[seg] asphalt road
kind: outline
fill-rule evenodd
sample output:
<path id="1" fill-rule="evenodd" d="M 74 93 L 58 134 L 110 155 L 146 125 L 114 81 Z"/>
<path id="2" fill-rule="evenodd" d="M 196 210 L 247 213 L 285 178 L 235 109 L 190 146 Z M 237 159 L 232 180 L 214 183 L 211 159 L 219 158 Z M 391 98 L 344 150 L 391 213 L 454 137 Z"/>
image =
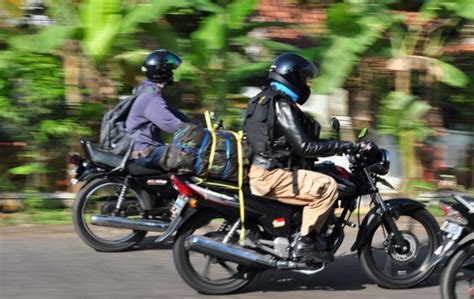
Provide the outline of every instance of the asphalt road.
<path id="1" fill-rule="evenodd" d="M 34 227 L 18 229 L 0 228 L 0 298 L 7 298 L 151 298 L 204 298 L 184 283 L 175 270 L 172 259 L 171 244 L 153 245 L 154 238 L 148 237 L 139 248 L 133 251 L 118 253 L 99 253 L 89 248 L 76 236 L 72 233 L 71 228 L 41 228 Z M 359 266 L 357 256 L 347 250 L 356 234 L 350 231 L 334 263 L 328 265 L 327 269 L 317 274 L 308 276 L 303 274 L 292 272 L 270 271 L 263 273 L 238 294 L 226 296 L 217 296 L 213 298 L 351 298 L 439 298 L 437 283 L 439 272 L 434 274 L 427 282 L 417 288 L 405 290 L 388 290 L 379 288 L 365 276 Z"/>

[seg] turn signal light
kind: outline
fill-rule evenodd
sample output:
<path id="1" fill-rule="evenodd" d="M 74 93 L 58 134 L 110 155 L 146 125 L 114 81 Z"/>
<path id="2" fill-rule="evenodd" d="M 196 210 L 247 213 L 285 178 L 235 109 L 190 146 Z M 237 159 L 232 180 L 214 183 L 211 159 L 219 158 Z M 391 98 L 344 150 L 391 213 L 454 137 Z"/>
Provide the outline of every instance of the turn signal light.
<path id="1" fill-rule="evenodd" d="M 198 200 L 194 199 L 196 198 L 191 198 L 190 200 L 189 198 L 188 205 L 192 208 L 196 208 L 198 203 Z"/>

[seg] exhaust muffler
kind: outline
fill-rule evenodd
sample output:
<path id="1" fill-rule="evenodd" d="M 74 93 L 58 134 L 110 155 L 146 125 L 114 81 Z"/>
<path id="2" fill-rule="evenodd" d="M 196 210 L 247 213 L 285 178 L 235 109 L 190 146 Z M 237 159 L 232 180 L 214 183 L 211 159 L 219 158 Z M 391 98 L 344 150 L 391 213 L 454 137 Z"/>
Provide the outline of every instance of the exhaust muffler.
<path id="1" fill-rule="evenodd" d="M 140 231 L 148 231 L 161 232 L 165 231 L 169 227 L 169 223 L 158 221 L 149 220 L 143 219 L 129 219 L 122 217 L 113 216 L 95 215 L 91 215 L 91 223 L 94 225 L 101 226 L 118 228 L 129 229 Z"/>
<path id="2" fill-rule="evenodd" d="M 231 244 L 225 244 L 203 236 L 191 235 L 186 239 L 185 248 L 191 250 L 212 256 L 224 260 L 252 267 L 263 268 L 277 268 L 277 262 L 271 257 L 256 253 L 256 252 Z"/>

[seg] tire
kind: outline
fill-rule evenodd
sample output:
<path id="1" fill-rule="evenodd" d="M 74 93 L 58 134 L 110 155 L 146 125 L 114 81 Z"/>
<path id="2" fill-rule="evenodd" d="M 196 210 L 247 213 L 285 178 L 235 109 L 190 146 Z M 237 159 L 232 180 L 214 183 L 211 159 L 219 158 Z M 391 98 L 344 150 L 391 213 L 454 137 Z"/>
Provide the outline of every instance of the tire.
<path id="1" fill-rule="evenodd" d="M 400 253 L 393 246 L 385 244 L 393 244 L 393 241 L 385 233 L 382 223 L 374 226 L 368 233 L 367 241 L 359 251 L 359 256 L 361 267 L 368 276 L 381 287 L 385 288 L 394 289 L 410 288 L 422 282 L 430 276 L 435 269 L 424 272 L 419 270 L 428 260 L 436 248 L 440 245 L 439 230 L 439 225 L 431 214 L 424 209 L 409 211 L 401 215 L 396 223 L 403 237 L 409 244 L 409 253 Z M 422 246 L 420 239 L 426 239 L 426 246 Z M 379 265 L 379 260 L 386 259 L 383 266 Z M 378 243 L 382 244 L 382 248 L 373 247 Z M 417 226 L 413 225 L 413 220 L 419 223 Z M 405 226 L 411 229 L 404 229 Z M 427 235 L 422 235 L 423 231 Z M 384 232 L 383 236 L 379 233 Z"/>
<path id="2" fill-rule="evenodd" d="M 225 264 L 229 268 L 233 268 L 227 264 L 233 263 L 216 260 L 212 261 L 208 256 L 195 252 L 188 251 L 185 247 L 185 242 L 187 237 L 193 234 L 196 230 L 201 229 L 207 225 L 212 227 L 212 221 L 224 218 L 217 212 L 213 210 L 201 210 L 190 219 L 185 224 L 180 231 L 173 248 L 173 255 L 174 263 L 178 273 L 187 284 L 202 294 L 217 295 L 232 293 L 242 288 L 250 282 L 256 275 L 255 271 L 237 266 L 235 277 L 231 276 L 231 278 L 223 279 L 218 274 L 220 281 L 211 280 L 210 275 L 204 276 L 200 274 L 191 260 L 191 255 L 195 254 L 208 259 L 204 267 L 206 270 L 211 263 L 222 265 Z M 217 232 L 208 232 L 205 236 L 212 236 L 221 240 L 224 234 L 219 236 Z M 208 274 L 212 271 L 208 270 Z"/>
<path id="3" fill-rule="evenodd" d="M 115 206 L 117 193 L 124 184 L 118 181 L 112 181 L 105 177 L 94 179 L 87 183 L 77 194 L 72 211 L 73 224 L 76 232 L 85 243 L 97 251 L 106 252 L 114 252 L 123 251 L 131 248 L 143 240 L 147 232 L 145 231 L 136 231 L 124 229 L 118 229 L 100 226 L 94 226 L 89 223 L 90 219 L 89 214 L 94 214 L 109 215 Z M 137 215 L 141 207 L 139 196 L 140 192 L 136 191 L 129 187 L 126 194 L 126 199 L 124 202 L 131 211 L 131 214 Z M 101 206 L 89 206 L 95 198 L 94 196 L 98 196 L 97 199 L 108 198 Z M 102 192 L 108 197 L 100 197 L 98 192 Z M 109 192 L 114 192 L 115 189 L 115 193 L 107 194 Z"/>
<path id="4" fill-rule="evenodd" d="M 471 242 L 470 245 L 466 246 L 454 254 L 450 259 L 442 273 L 440 284 L 441 288 L 441 294 L 442 298 L 446 299 L 467 298 L 474 298 L 474 293 L 469 297 L 469 290 L 471 287 L 474 292 L 474 269 L 471 268 L 474 266 L 474 242 Z M 472 265 L 469 271 L 467 268 L 463 274 L 466 279 L 467 275 L 471 279 L 467 278 L 466 284 L 458 284 L 459 281 L 456 281 L 456 277 L 460 277 L 462 265 L 468 263 Z M 465 287 L 466 293 L 463 293 Z"/>

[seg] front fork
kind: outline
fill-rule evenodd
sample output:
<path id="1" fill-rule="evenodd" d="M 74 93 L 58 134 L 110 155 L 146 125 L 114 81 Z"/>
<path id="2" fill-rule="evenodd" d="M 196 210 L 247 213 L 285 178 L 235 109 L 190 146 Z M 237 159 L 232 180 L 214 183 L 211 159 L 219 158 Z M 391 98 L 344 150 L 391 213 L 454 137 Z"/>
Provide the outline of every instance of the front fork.
<path id="1" fill-rule="evenodd" d="M 389 206 L 385 202 L 381 196 L 375 184 L 374 180 L 370 174 L 367 169 L 364 168 L 364 172 L 366 176 L 370 186 L 370 196 L 373 202 L 380 207 L 382 216 L 382 222 L 389 235 L 395 242 L 395 247 L 401 249 L 402 253 L 406 253 L 409 249 L 406 242 L 403 237 L 398 228 L 394 220 L 398 219 L 400 216 Z"/>

